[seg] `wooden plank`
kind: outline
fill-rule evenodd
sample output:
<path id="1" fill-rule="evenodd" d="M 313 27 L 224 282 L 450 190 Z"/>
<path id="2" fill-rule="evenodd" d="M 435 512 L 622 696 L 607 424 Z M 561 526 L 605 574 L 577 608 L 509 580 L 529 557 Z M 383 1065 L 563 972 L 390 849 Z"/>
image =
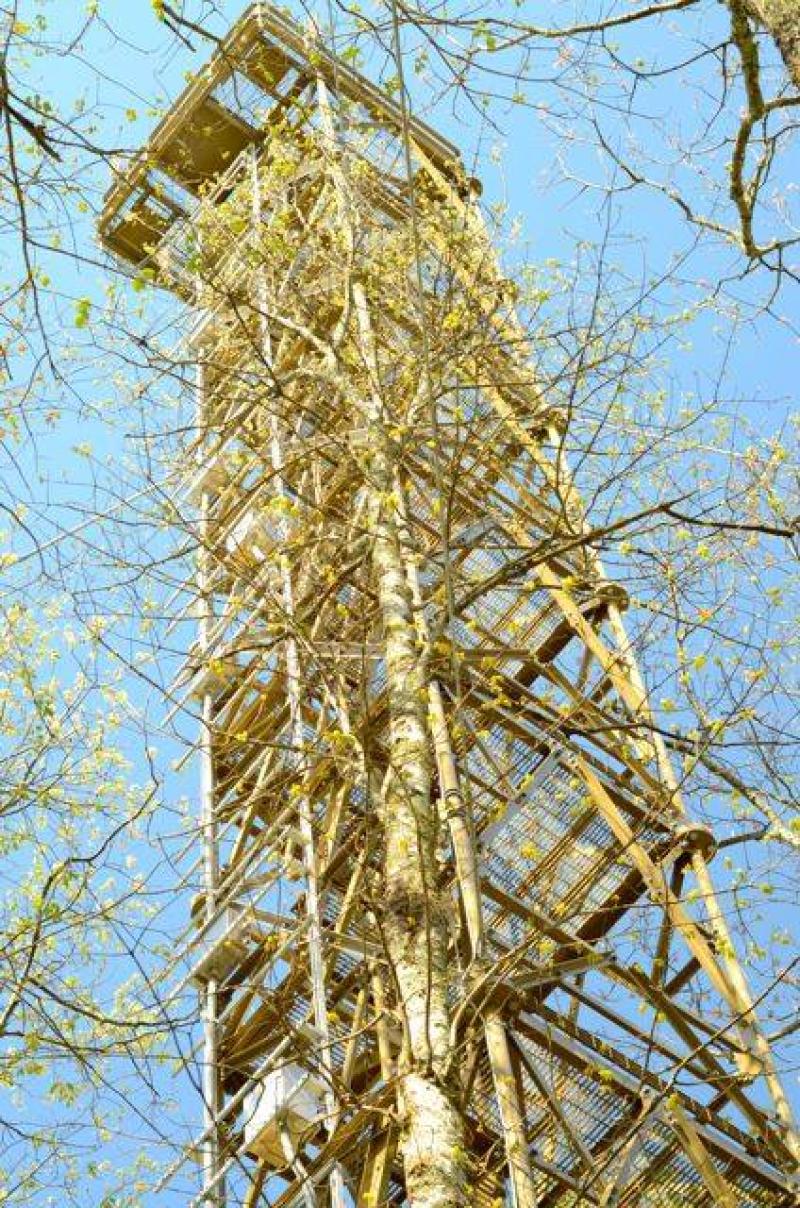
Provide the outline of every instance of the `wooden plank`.
<path id="1" fill-rule="evenodd" d="M 356 1200 L 356 1208 L 378 1208 L 385 1203 L 393 1164 L 395 1159 L 398 1143 L 398 1130 L 390 1126 L 373 1136 L 368 1142 L 362 1168 Z"/>
<path id="2" fill-rule="evenodd" d="M 484 1032 L 503 1132 L 507 1163 L 514 1199 L 515 1208 L 536 1208 L 537 1199 L 529 1156 L 529 1150 L 525 1122 L 525 1112 L 518 1079 L 512 1060 L 505 1024 L 493 1010 L 484 1020 Z"/>
<path id="3" fill-rule="evenodd" d="M 700 1175 L 713 1198 L 713 1203 L 720 1208 L 738 1208 L 738 1199 L 722 1175 L 717 1169 L 690 1118 L 678 1102 L 669 1102 L 669 1112 L 676 1131 L 683 1143 L 685 1151 Z"/>

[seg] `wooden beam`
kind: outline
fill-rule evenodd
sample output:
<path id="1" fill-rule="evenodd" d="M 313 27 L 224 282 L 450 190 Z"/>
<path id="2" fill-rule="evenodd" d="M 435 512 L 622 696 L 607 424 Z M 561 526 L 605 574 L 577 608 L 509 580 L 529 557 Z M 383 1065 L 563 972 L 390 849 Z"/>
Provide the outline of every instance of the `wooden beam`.
<path id="1" fill-rule="evenodd" d="M 356 1208 L 377 1208 L 386 1202 L 389 1181 L 398 1145 L 398 1132 L 396 1128 L 389 1126 L 371 1137 L 366 1148 L 356 1200 Z"/>
<path id="2" fill-rule="evenodd" d="M 580 1136 L 571 1125 L 560 1103 L 556 1093 L 549 1087 L 545 1078 L 538 1071 L 535 1064 L 520 1047 L 512 1036 L 510 1042 L 533 1082 L 554 1117 L 559 1123 L 566 1139 L 588 1173 L 592 1173 L 596 1167 L 594 1157 Z M 602 1181 L 600 1185 L 602 1191 Z"/>
<path id="3" fill-rule="evenodd" d="M 677 1101 L 669 1103 L 669 1113 L 676 1132 L 683 1144 L 685 1151 L 700 1175 L 713 1198 L 713 1203 L 720 1208 L 738 1208 L 738 1199 L 712 1161 L 708 1152 L 690 1118 Z"/>
<path id="4" fill-rule="evenodd" d="M 683 937 L 691 953 L 730 1008 L 734 1018 L 738 1017 L 741 1007 L 740 996 L 716 958 L 707 940 L 698 926 L 672 892 L 661 869 L 654 863 L 645 849 L 637 840 L 629 825 L 598 778 L 581 758 L 577 756 L 575 763 L 601 815 L 622 847 L 623 853 L 639 872 L 653 897 L 668 914 L 676 931 Z M 761 1063 L 750 1050 L 736 1056 L 743 1073 L 750 1077 L 758 1075 L 761 1071 Z M 746 1029 L 745 1036 L 750 1041 L 750 1029 Z"/>
<path id="5" fill-rule="evenodd" d="M 484 1020 L 484 1031 L 503 1133 L 508 1169 L 514 1200 L 514 1208 L 536 1208 L 537 1200 L 529 1156 L 524 1107 L 518 1077 L 513 1064 L 505 1025 L 502 1019 L 493 1010 Z"/>

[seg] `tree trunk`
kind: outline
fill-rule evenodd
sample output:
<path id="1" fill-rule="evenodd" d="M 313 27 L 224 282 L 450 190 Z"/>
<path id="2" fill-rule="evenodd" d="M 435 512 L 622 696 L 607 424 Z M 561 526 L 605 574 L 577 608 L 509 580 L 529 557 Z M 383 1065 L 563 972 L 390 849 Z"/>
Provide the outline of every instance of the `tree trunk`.
<path id="1" fill-rule="evenodd" d="M 449 1014 L 447 1003 L 447 920 L 437 883 L 436 818 L 431 801 L 431 756 L 426 717 L 426 686 L 391 504 L 384 505 L 376 527 L 374 562 L 384 628 L 390 717 L 389 746 L 390 764 L 383 790 L 383 815 L 385 847 L 383 925 L 404 1016 L 405 1052 L 401 1065 L 400 1105 L 405 1124 L 401 1141 L 409 1202 L 416 1208 L 454 1208 L 465 1203 L 465 1154 L 462 1119 L 448 1092 Z"/>
<path id="2" fill-rule="evenodd" d="M 461 1208 L 468 1203 L 468 1168 L 463 1119 L 451 1091 L 447 958 L 448 933 L 447 909 L 439 887 L 437 848 L 437 812 L 431 797 L 433 762 L 427 719 L 427 672 L 416 629 L 398 529 L 398 501 L 393 492 L 394 464 L 380 397 L 366 299 L 358 286 L 354 288 L 363 350 L 371 364 L 374 394 L 369 407 L 366 475 L 371 495 L 370 532 L 373 542 L 373 564 L 383 630 L 390 720 L 388 736 L 389 767 L 383 785 L 381 802 L 384 843 L 382 925 L 403 1022 L 404 1044 L 398 1071 L 398 1105 L 401 1122 L 401 1148 L 408 1201 L 415 1208 Z"/>

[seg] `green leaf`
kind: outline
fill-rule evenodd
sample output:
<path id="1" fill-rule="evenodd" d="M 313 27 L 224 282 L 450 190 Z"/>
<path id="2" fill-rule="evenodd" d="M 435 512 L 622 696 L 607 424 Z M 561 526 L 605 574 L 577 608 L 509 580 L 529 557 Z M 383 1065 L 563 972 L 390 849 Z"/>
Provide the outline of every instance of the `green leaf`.
<path id="1" fill-rule="evenodd" d="M 91 308 L 91 303 L 90 299 L 86 297 L 82 297 L 75 302 L 74 324 L 78 328 L 84 328 L 88 325 Z"/>
<path id="2" fill-rule="evenodd" d="M 132 287 L 135 292 L 140 292 L 145 289 L 147 285 L 152 283 L 155 277 L 155 271 L 149 267 L 145 267 L 140 270 L 132 280 Z"/>

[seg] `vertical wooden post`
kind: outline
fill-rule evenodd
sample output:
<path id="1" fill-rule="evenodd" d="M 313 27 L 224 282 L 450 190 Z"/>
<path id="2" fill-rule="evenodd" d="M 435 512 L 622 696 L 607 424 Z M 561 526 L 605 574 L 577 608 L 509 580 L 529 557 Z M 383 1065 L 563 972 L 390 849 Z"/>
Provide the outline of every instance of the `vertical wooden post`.
<path id="1" fill-rule="evenodd" d="M 310 802 L 304 791 L 298 799 L 297 808 L 305 871 L 305 909 L 309 924 L 307 941 L 313 1017 L 320 1047 L 317 1057 L 325 1083 L 326 1131 L 331 1135 L 338 1117 L 338 1105 L 334 1085 L 323 948 L 317 847 Z M 291 742 L 290 760 L 299 767 L 305 740 L 305 731 L 301 708 L 302 686 L 302 670 L 295 630 L 295 603 L 290 560 L 285 547 L 289 536 L 288 523 L 282 519 L 279 568 L 283 608 L 287 623 L 287 635 L 284 641 L 284 656 Z M 284 498 L 287 494 L 282 424 L 276 405 L 270 409 L 270 431 L 269 454 L 277 496 Z M 254 145 L 251 160 L 252 222 L 257 239 L 260 232 L 262 220 L 261 184 L 257 149 Z M 266 364 L 272 364 L 272 348 L 266 310 L 266 292 L 263 282 L 263 273 L 259 273 L 260 292 L 261 353 Z M 335 1162 L 329 1178 L 332 1208 L 345 1208 L 344 1181 L 339 1165 Z"/>
<path id="2" fill-rule="evenodd" d="M 513 1065 L 505 1025 L 497 1013 L 493 1011 L 485 1018 L 484 1030 L 503 1131 L 511 1185 L 515 1208 L 536 1208 L 537 1200 L 528 1152 L 524 1107 L 520 1100 L 517 1075 Z"/>
<path id="3" fill-rule="evenodd" d="M 221 1158 L 217 1120 L 221 1106 L 218 1042 L 218 982 L 211 976 L 201 990 L 203 1031 L 202 1068 L 203 1121 L 206 1138 L 202 1148 L 203 1185 L 207 1192 L 207 1202 L 214 1208 L 223 1208 L 226 1199 L 224 1182 L 218 1178 Z M 210 921 L 216 910 L 219 875 L 219 867 L 213 746 L 214 696 L 207 691 L 202 696 L 199 747 L 200 771 L 200 819 L 203 848 L 203 916 Z M 209 569 L 210 545 L 213 538 L 211 512 L 213 499 L 209 490 L 203 490 L 200 503 L 200 539 L 197 560 L 197 576 L 199 603 L 199 642 L 201 650 L 207 647 L 214 622 L 214 611 Z M 197 367 L 196 390 L 196 411 L 198 427 L 203 431 L 206 424 L 205 371 L 201 362 Z"/>

